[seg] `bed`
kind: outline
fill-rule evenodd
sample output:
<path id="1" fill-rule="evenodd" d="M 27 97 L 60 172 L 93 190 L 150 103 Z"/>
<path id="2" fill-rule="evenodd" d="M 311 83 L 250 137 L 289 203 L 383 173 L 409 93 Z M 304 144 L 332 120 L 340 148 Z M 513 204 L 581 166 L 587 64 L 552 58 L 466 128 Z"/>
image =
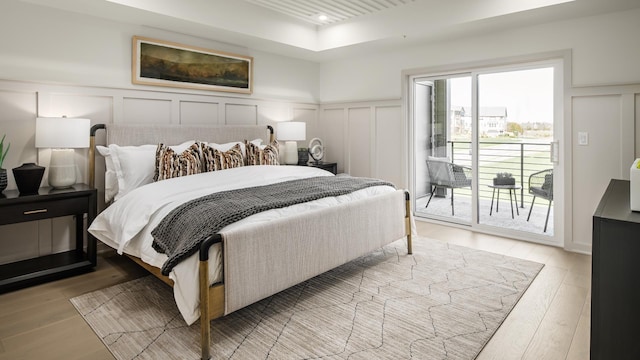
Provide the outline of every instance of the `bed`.
<path id="1" fill-rule="evenodd" d="M 262 138 L 270 144 L 275 140 L 271 126 L 187 126 L 171 125 L 157 126 L 101 124 L 91 128 L 90 166 L 89 183 L 95 185 L 96 149 L 110 161 L 118 158 L 103 147 L 96 146 L 96 131 L 106 130 L 106 143 L 111 151 L 120 154 L 120 171 L 130 169 L 117 177 L 120 193 L 111 194 L 110 205 L 96 217 L 90 227 L 90 233 L 104 243 L 129 257 L 174 288 L 174 296 L 181 313 L 188 325 L 201 318 L 201 351 L 203 360 L 210 358 L 210 320 L 223 316 L 359 257 L 401 238 L 406 238 L 408 254 L 411 254 L 412 220 L 410 214 L 409 192 L 388 186 L 375 184 L 343 195 L 322 198 L 307 202 L 257 213 L 227 225 L 218 232 L 206 237 L 195 252 L 173 267 L 169 273 L 162 267 L 168 263 L 166 255 L 154 250 L 152 231 L 179 207 L 213 193 L 224 194 L 258 186 L 281 186 L 290 182 L 310 182 L 314 179 L 333 180 L 334 175 L 318 168 L 302 166 L 255 165 L 205 172 L 153 182 L 140 181 L 139 168 L 146 166 L 150 149 L 157 148 L 157 144 L 187 144 L 195 140 L 218 144 L 245 143 L 244 152 L 250 143 L 260 144 Z M 110 165 L 105 175 L 106 193 L 110 191 L 109 179 Z M 129 157 L 121 156 L 125 147 Z"/>

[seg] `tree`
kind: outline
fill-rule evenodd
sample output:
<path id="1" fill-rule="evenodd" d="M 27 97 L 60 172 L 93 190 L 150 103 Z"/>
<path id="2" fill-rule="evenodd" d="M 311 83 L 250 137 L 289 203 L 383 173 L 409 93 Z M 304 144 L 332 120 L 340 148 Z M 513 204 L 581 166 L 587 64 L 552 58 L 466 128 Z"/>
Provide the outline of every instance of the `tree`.
<path id="1" fill-rule="evenodd" d="M 523 133 L 523 131 L 522 127 L 519 123 L 513 122 L 508 122 L 506 125 L 506 131 L 512 133 L 516 136 Z"/>

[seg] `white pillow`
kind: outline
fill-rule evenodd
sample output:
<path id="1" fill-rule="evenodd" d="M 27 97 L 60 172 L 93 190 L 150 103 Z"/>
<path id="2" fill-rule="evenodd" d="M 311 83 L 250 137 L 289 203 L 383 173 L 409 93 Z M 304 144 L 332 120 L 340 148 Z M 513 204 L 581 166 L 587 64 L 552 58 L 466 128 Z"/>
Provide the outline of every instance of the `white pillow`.
<path id="1" fill-rule="evenodd" d="M 96 146 L 97 151 L 105 158 L 106 171 L 105 172 L 105 202 L 108 203 L 113 200 L 115 196 L 118 192 L 118 180 L 110 150 L 108 147 L 100 146 Z"/>
<path id="2" fill-rule="evenodd" d="M 155 161 L 157 145 L 121 146 L 110 144 L 109 147 L 117 179 L 118 187 L 118 191 L 113 200 L 117 200 L 131 191 L 136 188 L 153 182 L 155 167 Z M 182 152 L 196 142 L 192 140 L 175 146 L 170 147 L 177 152 Z"/>
<path id="3" fill-rule="evenodd" d="M 261 149 L 263 149 L 267 146 L 262 144 L 263 140 L 261 139 L 255 139 L 249 142 L 259 147 Z"/>
<path id="4" fill-rule="evenodd" d="M 229 151 L 234 145 L 239 144 L 241 148 L 241 151 L 244 157 L 245 151 L 245 146 L 244 142 L 231 142 L 223 144 L 221 144 L 210 142 L 206 142 L 202 141 L 201 144 L 206 145 L 215 149 L 219 151 L 224 152 Z"/>

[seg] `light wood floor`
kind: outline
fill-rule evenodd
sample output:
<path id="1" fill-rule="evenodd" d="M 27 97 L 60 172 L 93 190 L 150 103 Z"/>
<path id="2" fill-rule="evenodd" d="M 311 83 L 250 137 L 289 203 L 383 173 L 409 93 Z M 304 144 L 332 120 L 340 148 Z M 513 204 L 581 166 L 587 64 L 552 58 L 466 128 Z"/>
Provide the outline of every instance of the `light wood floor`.
<path id="1" fill-rule="evenodd" d="M 563 251 L 562 249 L 512 240 L 429 223 L 417 222 L 418 233 L 423 236 L 456 244 L 544 263 L 543 269 L 480 355 L 478 359 L 589 359 L 590 287 L 591 257 Z M 0 359 L 114 359 L 68 300 L 75 296 L 143 276 L 147 273 L 126 258 L 107 252 L 99 256 L 97 269 L 93 272 L 5 294 L 0 295 Z"/>
<path id="2" fill-rule="evenodd" d="M 582 360 L 589 359 L 590 308 L 591 296 L 591 256 L 567 252 L 562 249 L 483 234 L 474 233 L 466 230 L 417 221 L 417 232 L 422 236 L 445 241 L 450 243 L 529 260 L 546 264 L 542 270 L 478 357 L 479 360 L 494 359 L 559 359 Z"/>

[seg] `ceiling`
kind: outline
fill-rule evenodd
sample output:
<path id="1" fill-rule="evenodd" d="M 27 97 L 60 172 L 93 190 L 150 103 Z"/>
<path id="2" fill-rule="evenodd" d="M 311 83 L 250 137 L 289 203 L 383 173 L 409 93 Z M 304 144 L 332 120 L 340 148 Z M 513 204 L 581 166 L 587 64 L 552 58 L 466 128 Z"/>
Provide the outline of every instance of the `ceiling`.
<path id="1" fill-rule="evenodd" d="M 636 0 L 178 0 L 9 0 L 29 3 L 72 12 L 184 34 L 226 43 L 239 47 L 275 53 L 317 62 L 387 50 L 400 46 L 414 45 L 506 30 L 516 27 L 535 25 L 561 20 L 640 8 L 640 1 Z M 322 23 L 315 17 L 322 12 L 329 18 Z"/>
<path id="2" fill-rule="evenodd" d="M 329 1 L 317 0 L 244 0 L 247 2 L 264 7 L 271 10 L 320 26 L 347 20 L 361 16 L 377 13 L 414 2 L 415 0 L 333 0 Z M 318 17 L 324 15 L 324 20 Z"/>

